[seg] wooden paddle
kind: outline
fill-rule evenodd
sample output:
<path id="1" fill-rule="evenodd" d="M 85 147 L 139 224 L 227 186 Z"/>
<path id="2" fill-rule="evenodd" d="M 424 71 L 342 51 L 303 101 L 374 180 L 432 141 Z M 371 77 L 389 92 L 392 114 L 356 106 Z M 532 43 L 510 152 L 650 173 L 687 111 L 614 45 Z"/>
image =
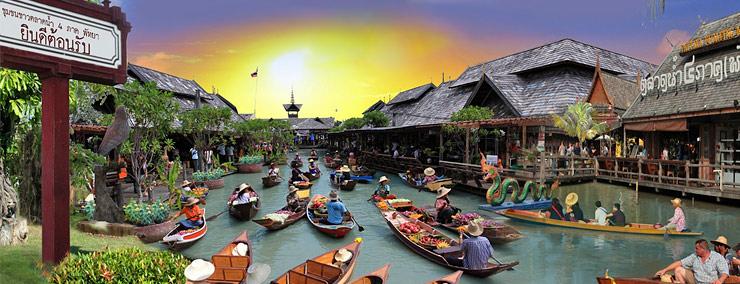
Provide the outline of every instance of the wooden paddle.
<path id="1" fill-rule="evenodd" d="M 357 222 L 353 214 L 351 214 L 351 212 L 349 212 L 349 209 L 347 212 L 350 213 L 351 216 L 351 220 L 358 226 L 358 230 L 361 232 L 362 232 L 366 229 L 364 227 Z"/>
<path id="2" fill-rule="evenodd" d="M 225 209 L 219 213 L 216 214 L 210 217 L 206 218 L 206 221 L 211 221 L 215 219 L 221 215 L 229 210 L 228 208 L 226 209 Z"/>

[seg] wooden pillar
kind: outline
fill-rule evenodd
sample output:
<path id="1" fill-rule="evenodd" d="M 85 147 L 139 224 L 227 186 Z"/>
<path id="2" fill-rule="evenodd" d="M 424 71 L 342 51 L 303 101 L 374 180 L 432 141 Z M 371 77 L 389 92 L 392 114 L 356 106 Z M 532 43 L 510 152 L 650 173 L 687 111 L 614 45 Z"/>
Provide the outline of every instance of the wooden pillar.
<path id="1" fill-rule="evenodd" d="M 524 125 L 522 126 L 521 141 L 521 149 L 527 149 L 527 140 L 526 129 L 527 129 L 526 125 Z"/>
<path id="2" fill-rule="evenodd" d="M 41 158 L 42 170 L 41 181 L 42 195 L 41 199 L 42 213 L 42 260 L 46 263 L 59 263 L 70 250 L 69 196 L 69 79 L 62 77 L 48 77 L 42 79 L 42 135 Z"/>
<path id="3" fill-rule="evenodd" d="M 626 127 L 623 123 L 623 136 L 622 153 L 622 157 L 629 157 L 628 153 L 627 152 L 627 145 L 626 140 L 627 142 L 626 135 Z"/>
<path id="4" fill-rule="evenodd" d="M 464 159 L 463 163 L 469 163 L 469 152 L 470 154 L 469 148 L 470 132 L 470 128 L 466 128 L 465 147 Z"/>
<path id="5" fill-rule="evenodd" d="M 440 129 L 439 136 L 439 144 L 438 157 L 439 161 L 442 161 L 443 159 L 443 152 L 444 148 L 443 143 L 443 133 L 442 129 Z"/>
<path id="6" fill-rule="evenodd" d="M 543 150 L 540 154 L 540 184 L 544 184 L 545 180 L 545 165 L 546 167 L 545 150 L 547 150 L 543 148 Z M 541 126 L 539 127 L 539 131 L 538 144 L 539 142 L 539 137 L 542 137 L 543 144 L 546 145 L 545 140 L 545 126 Z"/>

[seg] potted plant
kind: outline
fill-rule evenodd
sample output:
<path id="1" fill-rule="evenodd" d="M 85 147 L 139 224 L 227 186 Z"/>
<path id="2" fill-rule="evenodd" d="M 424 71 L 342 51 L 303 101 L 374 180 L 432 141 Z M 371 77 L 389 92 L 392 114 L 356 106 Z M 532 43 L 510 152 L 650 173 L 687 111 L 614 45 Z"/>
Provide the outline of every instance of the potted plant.
<path id="1" fill-rule="evenodd" d="M 200 171 L 193 173 L 193 180 L 197 183 L 201 183 L 210 189 L 215 189 L 224 187 L 224 181 L 223 176 L 225 173 L 224 169 L 216 168 L 209 171 L 203 172 Z"/>
<path id="2" fill-rule="evenodd" d="M 262 169 L 263 157 L 259 155 L 247 155 L 239 158 L 237 166 L 239 173 L 256 173 L 261 172 Z"/>

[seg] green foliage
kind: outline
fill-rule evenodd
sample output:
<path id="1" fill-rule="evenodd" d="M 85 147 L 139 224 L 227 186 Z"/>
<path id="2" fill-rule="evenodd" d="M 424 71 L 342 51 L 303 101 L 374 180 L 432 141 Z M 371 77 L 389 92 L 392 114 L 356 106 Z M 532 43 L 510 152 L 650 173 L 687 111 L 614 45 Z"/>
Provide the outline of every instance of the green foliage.
<path id="1" fill-rule="evenodd" d="M 19 131 L 24 132 L 35 126 L 40 124 L 40 115 L 41 109 L 40 100 L 41 84 L 36 74 L 27 72 L 11 70 L 11 69 L 0 68 L 0 153 L 4 159 L 7 153 L 12 153 L 17 151 L 18 144 L 14 142 L 16 135 Z"/>
<path id="2" fill-rule="evenodd" d="M 66 257 L 59 265 L 54 268 L 49 277 L 49 282 L 54 283 L 185 283 L 184 271 L 189 262 L 184 256 L 167 251 L 145 252 L 137 248 L 123 248 L 125 249 L 108 250 Z"/>
<path id="3" fill-rule="evenodd" d="M 472 121 L 488 119 L 492 118 L 494 112 L 490 108 L 486 107 L 474 106 L 468 106 L 463 108 L 458 111 L 453 113 L 450 120 L 453 122 L 468 121 Z"/>
<path id="4" fill-rule="evenodd" d="M 363 115 L 363 119 L 367 125 L 371 126 L 372 127 L 384 127 L 388 126 L 390 121 L 388 117 L 382 112 L 377 110 L 369 112 L 368 112 Z"/>
<path id="5" fill-rule="evenodd" d="M 85 188 L 88 186 L 88 182 L 94 175 L 94 166 L 97 164 L 103 164 L 106 162 L 106 158 L 90 150 L 83 147 L 83 145 L 74 142 L 70 142 L 70 160 L 69 164 L 71 176 L 71 182 L 74 187 Z"/>
<path id="6" fill-rule="evenodd" d="M 132 224 L 145 226 L 147 225 L 158 224 L 167 220 L 170 212 L 170 208 L 168 204 L 159 200 L 158 200 L 151 204 L 133 201 L 135 200 L 130 200 L 123 208 L 124 214 L 126 221 Z"/>
<path id="7" fill-rule="evenodd" d="M 349 118 L 343 122 L 341 126 L 345 129 L 359 129 L 366 125 L 366 121 L 362 118 Z"/>
<path id="8" fill-rule="evenodd" d="M 239 158 L 239 163 L 244 164 L 253 164 L 262 163 L 262 156 L 256 155 L 249 155 L 247 156 L 243 156 Z"/>
<path id="9" fill-rule="evenodd" d="M 216 180 L 222 178 L 225 173 L 226 172 L 222 169 L 220 168 L 216 168 L 209 171 L 203 172 L 204 171 L 199 171 L 195 172 L 192 174 L 194 182 L 195 181 L 199 181 Z"/>
<path id="10" fill-rule="evenodd" d="M 564 131 L 568 135 L 577 138 L 582 143 L 588 139 L 592 139 L 597 136 L 608 131 L 609 129 L 608 125 L 604 122 L 597 122 L 594 118 L 596 112 L 590 103 L 581 101 L 569 106 L 566 112 L 562 115 L 552 115 L 554 125 Z"/>
<path id="11" fill-rule="evenodd" d="M 83 211 L 87 220 L 94 220 L 93 218 L 96 205 L 94 201 L 89 201 L 91 202 L 86 202 L 84 206 L 82 207 L 82 211 Z"/>
<path id="12" fill-rule="evenodd" d="M 213 135 L 219 135 L 228 128 L 231 116 L 231 109 L 224 107 L 203 106 L 189 110 L 182 113 L 178 117 L 182 124 L 180 129 L 185 135 L 190 135 L 193 140 L 196 149 L 202 151 L 208 148 L 212 148 L 219 140 Z"/>
<path id="13" fill-rule="evenodd" d="M 168 170 L 166 162 L 161 162 L 157 168 L 159 179 L 167 186 L 169 194 L 168 195 L 168 204 L 172 207 L 177 208 L 181 208 L 181 201 L 179 197 L 181 196 L 181 188 L 176 184 L 177 179 L 181 172 L 182 164 L 178 158 L 175 158 Z"/>

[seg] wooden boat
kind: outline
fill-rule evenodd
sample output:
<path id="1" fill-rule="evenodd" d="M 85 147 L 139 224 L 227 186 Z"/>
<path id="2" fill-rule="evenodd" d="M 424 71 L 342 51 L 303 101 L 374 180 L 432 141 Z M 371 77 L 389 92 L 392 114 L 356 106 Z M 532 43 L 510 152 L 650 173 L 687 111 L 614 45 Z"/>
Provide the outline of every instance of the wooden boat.
<path id="1" fill-rule="evenodd" d="M 208 283 L 245 283 L 248 276 L 247 269 L 252 261 L 252 246 L 249 240 L 247 231 L 244 231 L 222 249 L 211 257 L 211 261 L 215 267 L 214 273 L 204 282 Z M 245 256 L 235 255 L 231 252 L 241 243 L 247 244 L 247 252 Z"/>
<path id="2" fill-rule="evenodd" d="M 312 174 L 309 172 L 304 172 L 304 176 L 305 176 L 311 181 L 316 180 L 320 178 L 321 174 L 320 172 L 315 173 L 317 174 Z"/>
<path id="3" fill-rule="evenodd" d="M 282 181 L 282 179 L 276 176 L 266 176 L 261 178 L 263 179 L 262 180 L 263 188 L 267 188 L 275 186 L 281 183 Z"/>
<path id="4" fill-rule="evenodd" d="M 511 209 L 526 210 L 534 210 L 545 209 L 550 207 L 552 200 L 548 199 L 537 201 L 531 199 L 527 199 L 520 203 L 516 203 L 509 201 L 503 203 L 497 206 L 493 206 L 489 204 L 485 204 L 479 205 L 479 209 L 489 211 L 495 212 L 501 210 Z"/>
<path id="5" fill-rule="evenodd" d="M 459 270 L 451 274 L 449 274 L 441 278 L 428 282 L 428 284 L 457 284 L 464 272 Z"/>
<path id="6" fill-rule="evenodd" d="M 321 224 L 319 221 L 322 216 L 318 216 L 310 209 L 306 209 L 306 215 L 311 224 L 318 230 L 323 233 L 336 238 L 340 238 L 343 237 L 353 230 L 356 224 L 352 219 L 344 221 L 342 225 L 331 225 Z M 310 200 L 314 200 L 317 196 L 315 196 Z"/>
<path id="7" fill-rule="evenodd" d="M 489 264 L 485 269 L 470 269 L 454 266 L 448 263 L 443 254 L 453 257 L 458 257 L 462 254 L 457 241 L 445 236 L 441 234 L 428 224 L 404 216 L 396 212 L 390 211 L 381 212 L 384 216 L 389 227 L 399 240 L 416 253 L 429 260 L 445 267 L 455 270 L 460 270 L 467 274 L 478 277 L 487 277 L 511 268 L 519 264 L 518 261 L 500 264 Z M 409 222 L 415 223 L 424 231 L 431 234 L 436 235 L 450 244 L 450 248 L 439 250 L 433 250 L 425 247 L 412 241 L 404 234 L 398 228 L 401 224 Z"/>
<path id="8" fill-rule="evenodd" d="M 377 269 L 369 274 L 363 276 L 351 282 L 351 284 L 385 284 L 388 277 L 388 275 L 391 265 L 386 263 L 384 266 Z"/>
<path id="9" fill-rule="evenodd" d="M 288 217 L 284 222 L 280 223 L 268 218 L 254 219 L 252 221 L 262 226 L 271 231 L 278 230 L 285 228 L 296 222 L 305 216 L 306 212 L 305 207 L 308 202 L 307 200 L 306 202 L 302 203 L 302 209 L 288 216 Z M 278 210 L 274 213 L 281 211 L 289 211 L 288 205 Z"/>
<path id="10" fill-rule="evenodd" d="M 307 189 L 311 188 L 313 184 L 310 182 L 296 182 L 292 183 L 294 186 L 300 189 Z"/>
<path id="11" fill-rule="evenodd" d="M 632 278 L 621 278 L 617 277 L 615 278 L 608 276 L 603 277 L 597 277 L 597 283 L 600 284 L 661 284 L 670 283 L 668 282 L 661 282 L 660 277 Z M 722 284 L 739 284 L 740 281 L 726 280 Z"/>
<path id="12" fill-rule="evenodd" d="M 514 220 L 561 227 L 609 232 L 634 234 L 651 235 L 691 236 L 699 236 L 704 233 L 698 232 L 680 232 L 669 230 L 654 229 L 652 224 L 630 223 L 623 227 L 613 226 L 604 226 L 593 224 L 566 221 L 551 219 L 540 216 L 538 212 L 527 211 L 511 209 L 499 211 L 495 212 L 500 215 L 505 216 Z"/>
<path id="13" fill-rule="evenodd" d="M 523 235 L 512 227 L 505 224 L 497 223 L 492 227 L 484 227 L 484 231 L 481 236 L 485 237 L 493 244 L 503 244 L 515 241 L 523 238 Z M 439 224 L 439 226 L 453 232 L 457 233 L 459 227 L 452 224 Z"/>
<path id="14" fill-rule="evenodd" d="M 369 176 L 373 177 L 375 175 L 376 171 L 363 166 L 357 166 L 354 171 L 353 169 L 351 172 L 352 175 L 361 176 Z"/>
<path id="15" fill-rule="evenodd" d="M 301 161 L 294 160 L 292 161 L 291 162 L 291 167 L 294 168 L 296 167 L 299 168 L 303 167 L 303 162 Z"/>
<path id="16" fill-rule="evenodd" d="M 437 192 L 440 187 L 450 185 L 453 183 L 451 178 L 441 178 L 423 185 L 416 185 L 416 183 L 412 181 L 408 181 L 406 177 L 405 173 L 400 173 L 398 174 L 401 179 L 407 186 L 415 188 L 419 190 L 424 190 L 430 192 Z"/>
<path id="17" fill-rule="evenodd" d="M 367 176 L 369 175 L 363 176 L 355 175 L 351 175 L 351 180 L 357 181 L 357 182 L 366 184 L 368 183 L 372 183 L 374 179 L 374 177 L 372 176 Z"/>
<path id="18" fill-rule="evenodd" d="M 356 264 L 360 251 L 360 242 L 353 242 L 347 245 L 327 252 L 314 258 L 301 263 L 295 267 L 281 275 L 269 283 L 274 284 L 318 283 L 335 284 L 343 284 L 348 283 Z M 341 249 L 346 249 L 352 253 L 352 257 L 348 262 L 344 263 L 338 267 L 332 265 L 335 255 Z"/>
<path id="19" fill-rule="evenodd" d="M 241 221 L 247 221 L 256 216 L 256 215 L 260 208 L 260 198 L 255 201 L 229 206 L 229 214 L 235 218 Z"/>
<path id="20" fill-rule="evenodd" d="M 357 181 L 353 180 L 349 180 L 344 183 L 341 184 L 337 183 L 336 182 L 333 178 L 331 181 L 333 187 L 338 188 L 341 190 L 350 191 L 354 190 L 355 187 L 357 183 Z"/>
<path id="21" fill-rule="evenodd" d="M 176 222 L 172 220 L 163 223 L 146 226 L 135 227 L 134 230 L 136 236 L 144 243 L 151 243 L 159 241 L 163 239 L 163 237 L 167 235 L 172 229 L 176 224 Z"/>
<path id="22" fill-rule="evenodd" d="M 170 249 L 176 250 L 180 250 L 189 247 L 202 238 L 207 232 L 207 223 L 205 217 L 205 208 L 203 211 L 203 215 L 201 218 L 203 222 L 203 226 L 201 227 L 185 233 L 180 233 L 180 232 L 188 229 L 180 223 L 173 229 L 163 237 L 161 243 L 168 245 Z"/>

